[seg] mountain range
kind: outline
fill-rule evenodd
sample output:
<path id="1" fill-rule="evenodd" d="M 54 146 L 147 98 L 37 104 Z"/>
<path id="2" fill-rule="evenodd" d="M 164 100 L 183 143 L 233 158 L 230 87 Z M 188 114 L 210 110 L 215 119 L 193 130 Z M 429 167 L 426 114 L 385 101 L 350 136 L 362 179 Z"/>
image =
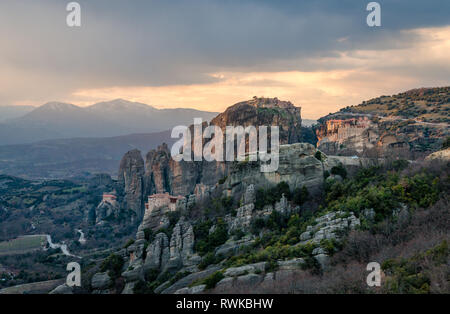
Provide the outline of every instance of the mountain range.
<path id="1" fill-rule="evenodd" d="M 142 103 L 132 102 L 121 99 L 99 103 L 86 107 L 80 107 L 72 104 L 59 102 L 50 102 L 34 109 L 26 106 L 21 108 L 1 107 L 0 112 L 2 116 L 0 124 L 0 145 L 31 143 L 44 140 L 87 137 L 91 138 L 100 137 L 112 137 L 138 133 L 149 133 L 165 131 L 177 125 L 187 125 L 192 124 L 194 118 L 201 118 L 208 121 L 217 115 L 217 113 L 188 109 L 158 109 Z M 25 113 L 20 117 L 20 110 Z"/>

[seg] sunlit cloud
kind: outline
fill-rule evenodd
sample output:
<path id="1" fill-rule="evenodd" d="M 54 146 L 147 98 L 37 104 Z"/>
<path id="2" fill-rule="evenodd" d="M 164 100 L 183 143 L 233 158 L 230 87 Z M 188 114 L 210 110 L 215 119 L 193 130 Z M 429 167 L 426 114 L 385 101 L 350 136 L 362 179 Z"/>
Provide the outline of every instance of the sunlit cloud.
<path id="1" fill-rule="evenodd" d="M 274 97 L 292 101 L 296 105 L 302 107 L 302 115 L 307 118 L 317 118 L 348 105 L 355 105 L 367 99 L 381 95 L 397 93 L 407 89 L 424 86 L 441 86 L 449 84 L 450 68 L 450 27 L 426 28 L 406 31 L 422 38 L 413 46 L 403 47 L 395 49 L 375 50 L 358 50 L 343 52 L 334 57 L 312 59 L 311 63 L 320 64 L 320 69 L 329 68 L 334 70 L 307 71 L 257 72 L 225 71 L 207 74 L 218 80 L 212 83 L 164 86 L 142 86 L 126 87 L 122 86 L 92 89 L 81 89 L 74 92 L 67 100 L 82 105 L 118 98 L 122 98 L 145 103 L 161 108 L 187 107 L 212 111 L 222 111 L 234 103 L 257 96 Z"/>

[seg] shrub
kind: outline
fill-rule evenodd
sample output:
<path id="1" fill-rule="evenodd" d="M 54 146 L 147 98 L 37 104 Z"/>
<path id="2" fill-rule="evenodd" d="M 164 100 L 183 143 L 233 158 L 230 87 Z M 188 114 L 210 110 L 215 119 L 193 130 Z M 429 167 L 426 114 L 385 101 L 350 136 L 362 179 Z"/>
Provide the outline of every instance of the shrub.
<path id="1" fill-rule="evenodd" d="M 196 240 L 195 247 L 196 251 L 201 255 L 205 255 L 206 253 L 211 252 L 218 246 L 224 244 L 228 239 L 228 232 L 226 223 L 220 218 L 218 218 L 215 229 L 210 235 L 209 231 L 212 225 L 212 221 L 208 220 L 198 224 L 194 228 L 194 232 Z"/>
<path id="2" fill-rule="evenodd" d="M 332 167 L 331 172 L 331 174 L 335 175 L 339 175 L 340 176 L 344 179 L 346 179 L 347 175 L 347 172 L 345 168 L 342 164 L 340 164 L 337 166 Z"/>
<path id="3" fill-rule="evenodd" d="M 140 280 L 134 285 L 133 289 L 133 293 L 136 294 L 154 294 L 153 287 L 148 283 L 144 281 Z"/>
<path id="4" fill-rule="evenodd" d="M 133 239 L 129 239 L 124 246 L 124 248 L 127 248 L 133 244 L 134 244 L 135 240 Z"/>
<path id="5" fill-rule="evenodd" d="M 103 261 L 100 267 L 100 271 L 104 272 L 108 271 L 108 275 L 114 280 L 118 278 L 120 276 L 124 263 L 124 259 L 120 256 L 116 254 L 111 254 L 108 258 Z"/>
<path id="6" fill-rule="evenodd" d="M 250 229 L 251 229 L 252 234 L 259 234 L 261 230 L 265 227 L 265 221 L 263 218 L 259 217 L 253 219 L 251 223 Z"/>
<path id="7" fill-rule="evenodd" d="M 262 188 L 257 189 L 256 194 L 255 208 L 260 210 L 264 208 L 264 206 L 269 205 L 273 205 L 280 200 L 283 194 L 284 194 L 287 199 L 291 200 L 291 194 L 289 186 L 286 182 L 283 181 L 273 187 L 266 190 Z"/>
<path id="8" fill-rule="evenodd" d="M 208 252 L 203 258 L 199 265 L 198 266 L 199 269 L 202 270 L 206 269 L 207 266 L 218 263 L 219 262 L 223 259 L 219 257 L 218 257 L 213 253 L 215 252 Z"/>
<path id="9" fill-rule="evenodd" d="M 303 188 L 296 188 L 293 193 L 292 198 L 294 204 L 302 206 L 309 198 L 309 192 L 306 187 L 306 186 L 301 187 Z"/>
<path id="10" fill-rule="evenodd" d="M 224 277 L 223 273 L 221 271 L 217 271 L 210 276 L 204 279 L 203 283 L 206 285 L 206 289 L 213 289 L 219 281 L 223 279 Z"/>
<path id="11" fill-rule="evenodd" d="M 144 229 L 145 240 L 149 242 L 152 242 L 153 240 L 154 234 L 151 228 L 148 228 Z"/>

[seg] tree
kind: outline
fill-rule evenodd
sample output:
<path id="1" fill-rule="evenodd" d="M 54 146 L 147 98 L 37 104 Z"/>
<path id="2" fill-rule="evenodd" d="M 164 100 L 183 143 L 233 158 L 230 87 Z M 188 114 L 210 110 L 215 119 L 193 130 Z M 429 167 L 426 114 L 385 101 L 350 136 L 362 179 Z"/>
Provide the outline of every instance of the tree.
<path id="1" fill-rule="evenodd" d="M 344 180 L 347 176 L 347 172 L 345 168 L 342 164 L 340 164 L 337 166 L 332 167 L 331 172 L 334 175 L 338 175 L 342 177 Z"/>
<path id="2" fill-rule="evenodd" d="M 309 198 L 309 192 L 306 187 L 306 186 L 301 187 L 303 188 L 296 188 L 293 193 L 292 199 L 294 203 L 295 204 L 300 206 L 304 204 Z"/>

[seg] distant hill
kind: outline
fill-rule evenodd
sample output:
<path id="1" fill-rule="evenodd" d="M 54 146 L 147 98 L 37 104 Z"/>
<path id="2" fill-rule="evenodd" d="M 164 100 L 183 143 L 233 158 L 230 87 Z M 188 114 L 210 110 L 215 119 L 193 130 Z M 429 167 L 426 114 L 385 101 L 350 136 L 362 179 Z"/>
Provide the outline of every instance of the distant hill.
<path id="1" fill-rule="evenodd" d="M 415 119 L 420 121 L 438 123 L 443 122 L 450 123 L 450 87 L 439 87 L 437 88 L 420 88 L 411 90 L 391 96 L 382 96 L 366 101 L 359 105 L 344 108 L 339 112 L 351 113 L 372 114 L 382 116 L 394 116 L 409 119 Z"/>
<path id="2" fill-rule="evenodd" d="M 67 178 L 81 176 L 87 176 L 98 173 L 107 173 L 115 175 L 119 167 L 119 162 L 122 156 L 128 151 L 136 148 L 144 152 L 155 148 L 163 142 L 170 144 L 174 142 L 170 137 L 170 131 L 158 132 L 160 133 L 138 134 L 105 138 L 81 138 L 63 139 L 42 141 L 30 144 L 0 146 L 0 173 L 31 179 Z"/>
<path id="3" fill-rule="evenodd" d="M 0 122 L 6 121 L 6 120 L 18 118 L 30 112 L 36 108 L 32 106 L 0 106 Z"/>
<path id="4" fill-rule="evenodd" d="M 119 99 L 108 102 L 98 103 L 88 107 L 79 107 L 72 104 L 53 102 L 45 104 L 17 118 L 0 123 L 0 145 L 30 143 L 50 139 L 84 137 L 109 137 L 137 133 L 152 133 L 167 130 L 177 125 L 191 125 L 194 118 L 198 117 L 209 121 L 218 113 L 201 111 L 190 109 L 159 109 L 140 103 Z"/>

